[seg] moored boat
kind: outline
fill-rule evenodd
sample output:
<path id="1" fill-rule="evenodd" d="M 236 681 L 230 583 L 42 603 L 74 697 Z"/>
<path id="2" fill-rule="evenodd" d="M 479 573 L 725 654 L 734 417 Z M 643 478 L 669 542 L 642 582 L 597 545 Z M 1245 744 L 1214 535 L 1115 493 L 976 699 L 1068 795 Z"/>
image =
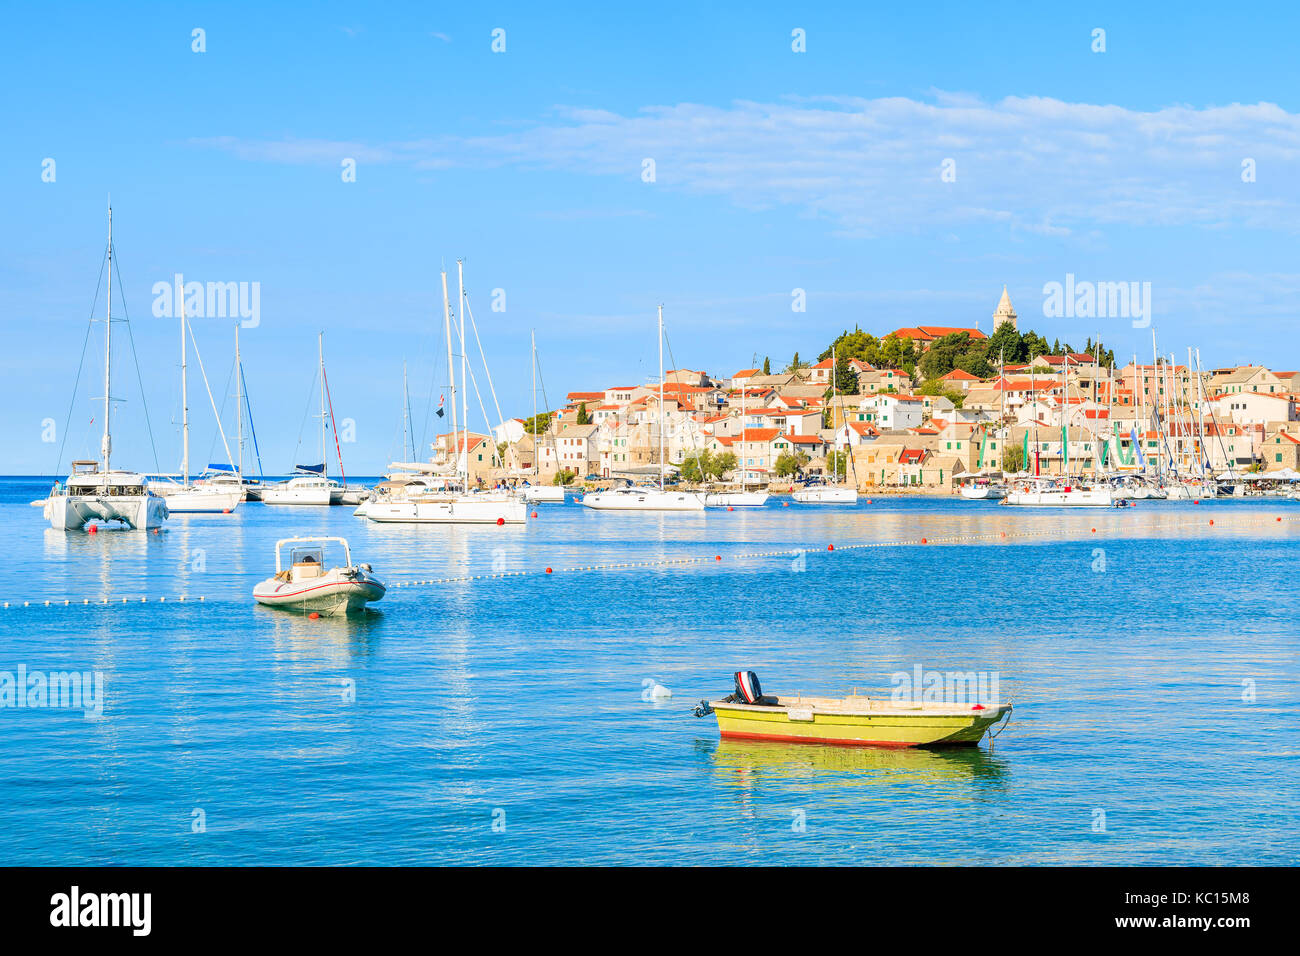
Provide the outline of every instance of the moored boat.
<path id="1" fill-rule="evenodd" d="M 258 603 L 268 606 L 318 613 L 326 616 L 350 613 L 364 609 L 367 604 L 382 599 L 387 587 L 375 577 L 369 564 L 353 565 L 347 540 L 340 537 L 290 537 L 276 542 L 276 574 L 254 586 L 253 595 Z M 332 542 L 341 544 L 344 554 L 344 565 L 325 569 L 325 546 Z M 288 568 L 283 565 L 283 549 L 291 545 Z"/>
<path id="2" fill-rule="evenodd" d="M 701 701 L 694 711 L 697 716 L 716 715 L 722 738 L 830 744 L 849 746 L 912 747 L 974 746 L 996 725 L 1010 716 L 1011 704 L 957 704 L 892 701 L 853 694 L 844 698 L 764 696 L 752 671 L 736 674 L 736 692 L 721 700 Z"/>

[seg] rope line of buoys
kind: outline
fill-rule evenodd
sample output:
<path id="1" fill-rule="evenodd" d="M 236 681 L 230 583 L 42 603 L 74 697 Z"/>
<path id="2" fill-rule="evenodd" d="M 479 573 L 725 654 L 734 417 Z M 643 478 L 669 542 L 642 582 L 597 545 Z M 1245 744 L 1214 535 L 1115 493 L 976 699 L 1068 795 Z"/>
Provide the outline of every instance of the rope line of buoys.
<path id="1" fill-rule="evenodd" d="M 0 602 L 1 609 L 47 607 L 74 607 L 135 606 L 140 604 L 163 603 L 206 603 L 206 596 L 174 595 L 152 598 L 145 596 L 122 596 L 73 599 L 74 598 L 46 599 L 8 600 Z"/>
<path id="2" fill-rule="evenodd" d="M 638 561 L 611 562 L 556 568 L 546 566 L 539 570 L 517 570 L 405 580 L 389 584 L 391 590 L 532 576 L 694 565 L 723 562 L 724 555 L 716 554 L 703 557 L 670 557 Z M 825 545 L 826 554 L 867 549 L 974 543 L 984 541 L 1003 541 L 1060 536 L 1059 528 L 1044 529 L 919 537 L 897 540 Z M 85 606 L 100 607 L 162 603 L 205 602 L 207 597 L 180 595 L 151 598 L 146 596 L 12 600 L 0 602 L 0 609 Z M 815 547 L 804 547 L 742 552 L 724 556 L 730 561 L 774 557 L 789 557 L 815 553 Z M 1300 520 L 1300 516 L 1271 516 L 1218 526 L 1210 519 L 1210 526 L 1229 529 Z M 1202 520 L 1161 525 L 1153 530 L 1165 531 L 1191 527 L 1207 527 Z M 1091 527 L 1086 534 L 1098 534 L 1098 528 Z"/>

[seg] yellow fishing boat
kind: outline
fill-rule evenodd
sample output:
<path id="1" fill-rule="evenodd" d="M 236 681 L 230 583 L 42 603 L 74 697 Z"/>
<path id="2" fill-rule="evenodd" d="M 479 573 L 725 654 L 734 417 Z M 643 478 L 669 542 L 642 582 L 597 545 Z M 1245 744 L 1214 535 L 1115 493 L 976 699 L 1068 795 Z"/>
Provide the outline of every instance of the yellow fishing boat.
<path id="1" fill-rule="evenodd" d="M 816 743 L 850 746 L 917 747 L 975 746 L 993 727 L 1010 718 L 1011 704 L 957 704 L 893 701 L 854 694 L 843 698 L 763 696 L 753 672 L 739 672 L 736 676 L 736 692 L 723 700 L 701 701 L 694 711 L 697 716 L 716 714 L 721 738 Z"/>

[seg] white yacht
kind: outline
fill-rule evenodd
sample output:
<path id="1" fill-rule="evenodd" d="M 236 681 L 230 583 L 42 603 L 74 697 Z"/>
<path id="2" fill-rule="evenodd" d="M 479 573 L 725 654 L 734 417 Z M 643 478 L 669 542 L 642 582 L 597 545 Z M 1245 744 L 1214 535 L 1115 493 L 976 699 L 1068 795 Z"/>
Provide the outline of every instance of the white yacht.
<path id="1" fill-rule="evenodd" d="M 333 493 L 341 490 L 337 483 L 321 474 L 315 473 L 303 473 L 281 484 L 263 486 L 260 498 L 265 505 L 330 506 Z"/>
<path id="2" fill-rule="evenodd" d="M 959 486 L 959 495 L 968 500 L 1000 500 L 1006 496 L 1006 486 L 1002 483 L 985 476 L 976 475 Z"/>
<path id="3" fill-rule="evenodd" d="M 766 503 L 770 496 L 767 490 L 746 490 L 742 488 L 734 491 L 730 490 L 705 493 L 705 503 L 707 507 L 763 507 Z"/>
<path id="4" fill-rule="evenodd" d="M 112 205 L 108 211 L 109 235 L 107 253 L 108 287 L 105 322 L 105 353 L 101 451 L 102 460 L 80 460 L 72 462 L 72 471 L 65 483 L 54 485 L 43 506 L 44 516 L 55 530 L 78 530 L 95 521 L 121 523 L 134 530 L 152 530 L 161 527 L 169 513 L 166 501 L 151 491 L 144 474 L 113 469 L 111 462 L 112 441 L 111 424 L 114 399 L 111 392 L 112 328 L 111 306 L 113 275 Z"/>
<path id="5" fill-rule="evenodd" d="M 705 510 L 705 498 L 704 493 L 667 490 L 664 485 L 665 462 L 664 445 L 664 419 L 663 310 L 661 304 L 658 309 L 658 326 L 660 385 L 659 406 L 660 415 L 659 428 L 659 481 L 657 486 L 634 486 L 584 493 L 581 502 L 584 507 L 600 511 L 629 511 L 696 512 Z"/>
<path id="6" fill-rule="evenodd" d="M 1015 483 L 1002 501 L 1003 505 L 1042 507 L 1113 507 L 1119 499 L 1111 488 L 1104 485 L 1097 485 L 1076 479 L 1047 477 L 1041 477 L 1021 480 Z"/>
<path id="7" fill-rule="evenodd" d="M 566 496 L 564 486 L 558 485 L 543 485 L 531 484 L 523 486 L 517 490 L 524 500 L 531 503 L 563 503 Z"/>
<path id="8" fill-rule="evenodd" d="M 793 500 L 800 503 L 813 504 L 855 504 L 858 499 L 857 490 L 848 486 L 811 482 L 792 492 Z"/>
<path id="9" fill-rule="evenodd" d="M 463 281 L 463 263 L 457 261 L 461 310 L 459 336 L 462 344 L 460 386 L 455 375 L 451 312 L 445 269 L 441 274 L 444 303 L 444 316 L 450 383 L 452 420 L 451 453 L 455 458 L 455 475 L 441 474 L 446 467 L 425 463 L 402 466 L 425 472 L 416 479 L 405 479 L 399 484 L 395 481 L 382 493 L 375 494 L 353 513 L 381 523 L 464 524 L 523 524 L 527 517 L 527 506 L 522 496 L 506 490 L 470 490 L 468 471 L 468 444 L 468 415 L 467 394 L 463 384 L 466 379 L 466 314 L 468 310 Z M 456 402 L 458 392 L 462 400 L 459 411 Z"/>

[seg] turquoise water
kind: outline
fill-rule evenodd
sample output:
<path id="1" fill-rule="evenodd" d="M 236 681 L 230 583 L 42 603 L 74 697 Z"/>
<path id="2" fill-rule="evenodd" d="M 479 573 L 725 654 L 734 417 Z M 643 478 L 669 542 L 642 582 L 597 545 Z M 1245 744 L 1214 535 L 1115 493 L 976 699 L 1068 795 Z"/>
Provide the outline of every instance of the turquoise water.
<path id="1" fill-rule="evenodd" d="M 232 516 L 175 516 L 163 534 L 52 532 L 29 504 L 49 482 L 0 478 L 1 567 L 0 670 L 102 670 L 106 703 L 97 720 L 70 710 L 0 708 L 0 846 L 5 864 L 872 863 L 1293 864 L 1300 835 L 1300 675 L 1296 570 L 1300 546 L 1300 504 L 1288 501 L 1213 501 L 1080 513 L 1029 511 L 954 500 L 878 500 L 851 508 L 796 506 L 668 516 L 591 513 L 575 505 L 542 505 L 527 527 L 440 528 L 372 525 L 346 508 L 293 510 L 245 504 Z M 731 670 L 755 669 L 769 693 L 889 692 L 889 674 L 918 665 L 935 670 L 994 671 L 1017 711 L 991 751 L 904 752 L 719 741 L 715 722 L 688 715 L 695 699 L 729 693 Z M 253 605 L 250 589 L 272 570 L 275 539 L 307 533 L 342 534 L 387 582 L 555 568 L 558 572 L 395 589 L 361 620 L 310 619 Z M 567 567 L 698 557 L 701 563 L 578 572 Z M 669 700 L 642 700 L 648 678 L 672 690 Z M 808 548 L 801 565 L 789 555 L 738 557 L 744 553 Z M 977 535 L 959 543 L 887 543 Z"/>

